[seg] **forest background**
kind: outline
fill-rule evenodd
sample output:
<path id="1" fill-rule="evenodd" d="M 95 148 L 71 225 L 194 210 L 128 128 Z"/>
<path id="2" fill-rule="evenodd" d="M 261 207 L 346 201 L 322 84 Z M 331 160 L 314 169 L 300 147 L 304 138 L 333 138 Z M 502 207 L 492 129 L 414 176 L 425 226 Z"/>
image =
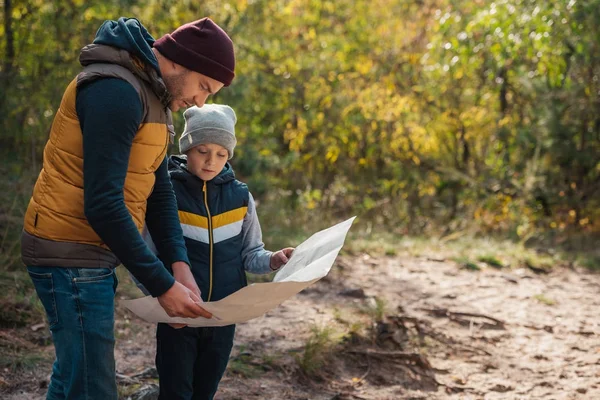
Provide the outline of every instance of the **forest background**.
<path id="1" fill-rule="evenodd" d="M 464 0 L 349 0 L 329 1 L 303 0 L 170 1 L 102 0 L 3 0 L 0 12 L 0 157 L 0 271 L 11 281 L 13 271 L 21 270 L 19 240 L 23 214 L 42 161 L 43 147 L 65 87 L 79 71 L 79 48 L 90 42 L 103 20 L 126 16 L 137 17 L 156 38 L 186 22 L 209 15 L 229 33 L 235 43 L 237 63 L 234 85 L 219 92 L 211 101 L 230 104 L 238 113 L 236 158 L 232 162 L 239 178 L 247 182 L 258 201 L 266 242 L 274 248 L 331 223 L 358 215 L 355 234 L 364 238 L 384 234 L 388 237 L 420 236 L 429 238 L 498 237 L 529 246 L 558 246 L 577 255 L 571 259 L 594 269 L 599 261 L 595 247 L 600 229 L 600 1 Z M 175 116 L 177 132 L 182 132 L 181 114 Z"/>
<path id="2" fill-rule="evenodd" d="M 235 44 L 237 63 L 235 81 L 208 101 L 230 104 L 238 113 L 236 157 L 231 161 L 239 179 L 247 182 L 256 199 L 267 248 L 298 245 L 309 233 L 358 215 L 331 279 L 308 294 L 285 303 L 298 320 L 315 321 L 330 314 L 328 327 L 287 332 L 288 318 L 281 307 L 268 322 L 243 325 L 223 398 L 236 398 L 254 384 L 260 396 L 265 396 L 264 375 L 254 381 L 246 371 L 275 354 L 285 355 L 271 371 L 268 389 L 279 395 L 291 387 L 307 399 L 305 376 L 320 369 L 314 355 L 322 353 L 343 306 L 353 306 L 343 339 L 363 329 L 371 347 L 388 313 L 422 324 L 432 318 L 409 304 L 485 311 L 511 321 L 499 360 L 535 360 L 507 384 L 493 386 L 487 367 L 490 360 L 478 361 L 485 372 L 481 382 L 471 382 L 480 393 L 524 388 L 525 392 L 547 398 L 545 379 L 560 383 L 564 376 L 584 394 L 596 379 L 594 363 L 581 362 L 581 371 L 546 377 L 523 371 L 546 371 L 535 344 L 548 343 L 560 353 L 564 331 L 580 325 L 573 337 L 590 337 L 584 354 L 598 354 L 593 331 L 597 274 L 587 272 L 600 270 L 600 0 L 344 0 L 328 1 L 306 0 L 0 0 L 0 392 L 31 399 L 43 389 L 53 356 L 43 310 L 20 258 L 20 238 L 25 210 L 42 163 L 43 149 L 65 88 L 80 70 L 79 50 L 91 41 L 102 21 L 125 16 L 138 18 L 155 38 L 198 18 L 209 16 L 229 33 Z M 134 369 L 152 365 L 152 327 L 134 319 L 118 306 L 116 325 L 121 366 Z M 424 347 L 418 352 L 430 355 L 436 366 L 450 361 L 454 375 L 469 371 L 473 356 L 454 358 Z M 381 399 L 386 389 L 375 370 L 367 377 L 349 379 L 354 389 L 370 380 L 364 392 Z M 302 385 L 291 386 L 277 374 L 297 362 Z M 444 334 L 479 344 L 470 330 L 443 325 Z M 275 349 L 258 346 L 262 334 L 256 326 L 282 336 Z M 122 268 L 118 299 L 138 295 Z M 361 363 L 334 347 L 350 378 Z M 386 378 L 403 391 L 409 386 L 394 373 Z M 264 359 L 253 364 L 244 361 L 245 348 Z M 359 312 L 373 302 L 372 321 Z M 177 133 L 184 127 L 181 113 L 174 115 Z M 358 293 L 365 298 L 348 302 L 347 294 Z M 482 298 L 500 299 L 488 304 Z M 520 343 L 530 343 L 525 353 Z M 551 359 L 560 367 L 562 358 Z"/>

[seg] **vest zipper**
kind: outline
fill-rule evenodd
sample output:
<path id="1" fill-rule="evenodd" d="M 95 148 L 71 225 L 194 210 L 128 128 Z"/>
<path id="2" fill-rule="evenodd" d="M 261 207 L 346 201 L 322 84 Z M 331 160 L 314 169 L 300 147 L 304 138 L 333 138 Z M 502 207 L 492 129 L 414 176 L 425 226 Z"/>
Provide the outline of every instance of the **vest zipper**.
<path id="1" fill-rule="evenodd" d="M 209 293 L 207 298 L 207 302 L 209 302 L 211 298 L 213 286 L 213 238 L 212 219 L 209 208 L 207 194 L 207 185 L 205 180 L 203 188 L 205 207 L 206 207 L 208 224 L 209 244 Z"/>

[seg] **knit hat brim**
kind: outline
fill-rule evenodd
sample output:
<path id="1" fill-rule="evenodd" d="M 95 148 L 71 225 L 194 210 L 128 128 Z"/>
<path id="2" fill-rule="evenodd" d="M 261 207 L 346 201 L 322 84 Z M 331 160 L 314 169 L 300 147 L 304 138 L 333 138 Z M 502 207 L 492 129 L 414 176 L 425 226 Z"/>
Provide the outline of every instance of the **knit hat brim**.
<path id="1" fill-rule="evenodd" d="M 181 153 L 183 154 L 195 147 L 201 144 L 217 144 L 228 150 L 228 159 L 232 158 L 234 153 L 234 149 L 237 143 L 235 136 L 231 135 L 231 133 L 224 129 L 213 127 L 206 127 L 189 132 L 188 132 L 181 138 L 179 144 Z"/>
<path id="2" fill-rule="evenodd" d="M 225 31 L 209 18 L 205 17 L 199 20 L 182 25 L 174 31 L 155 41 L 153 47 L 170 60 L 189 69 L 219 81 L 228 87 L 234 78 L 235 64 L 235 58 L 233 42 Z"/>

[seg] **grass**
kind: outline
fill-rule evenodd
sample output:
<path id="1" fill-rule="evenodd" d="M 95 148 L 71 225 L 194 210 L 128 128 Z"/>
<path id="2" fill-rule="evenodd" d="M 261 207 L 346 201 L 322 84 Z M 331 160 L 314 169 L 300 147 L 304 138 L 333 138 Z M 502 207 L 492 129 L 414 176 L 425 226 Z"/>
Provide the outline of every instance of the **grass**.
<path id="1" fill-rule="evenodd" d="M 496 258 L 495 256 L 491 255 L 486 255 L 478 257 L 478 261 L 482 262 L 494 268 L 500 269 L 504 267 L 503 263 Z"/>
<path id="2" fill-rule="evenodd" d="M 600 255 L 590 254 L 580 254 L 576 259 L 574 263 L 578 266 L 586 269 L 593 272 L 600 272 Z"/>
<path id="3" fill-rule="evenodd" d="M 396 256 L 398 253 L 396 249 L 392 247 L 386 248 L 384 254 L 387 256 Z"/>
<path id="4" fill-rule="evenodd" d="M 4 178 L 0 179 L 0 305 L 0 328 L 12 328 L 21 327 L 31 323 L 37 323 L 44 320 L 45 312 L 35 293 L 33 286 L 26 269 L 21 261 L 20 252 L 20 239 L 24 215 L 38 171 L 32 171 L 28 165 L 15 161 L 13 154 L 6 154 L 2 154 L 4 161 L 0 167 L 0 175 Z"/>
<path id="5" fill-rule="evenodd" d="M 342 250 L 342 254 L 352 255 L 363 254 L 375 255 L 396 256 L 406 251 L 405 243 L 403 238 L 388 232 L 371 232 L 361 229 L 360 225 L 355 223 L 349 233 L 344 246 Z"/>
<path id="6" fill-rule="evenodd" d="M 543 294 L 539 294 L 534 296 L 534 299 L 543 304 L 550 306 L 552 306 L 556 304 L 556 301 L 550 298 Z"/>
<path id="7" fill-rule="evenodd" d="M 368 298 L 364 304 L 358 308 L 357 312 L 368 317 L 369 319 L 369 324 L 383 320 L 385 316 L 386 312 L 386 303 L 384 299 L 377 297 Z M 340 316 L 334 315 L 337 321 L 343 321 L 344 325 L 349 325 L 350 323 L 345 319 Z M 356 317 L 352 318 L 352 322 L 355 322 Z"/>
<path id="8" fill-rule="evenodd" d="M 533 248 L 525 246 L 523 243 L 510 241 L 505 239 L 472 237 L 464 236 L 451 241 L 445 241 L 434 238 L 427 239 L 416 237 L 398 237 L 395 243 L 396 254 L 422 258 L 433 258 L 443 260 L 453 260 L 465 269 L 475 271 L 482 268 L 480 263 L 492 268 L 501 269 L 527 268 L 544 272 L 547 272 L 557 267 L 565 267 L 573 265 L 594 272 L 600 272 L 600 254 L 595 246 L 586 249 L 580 248 L 575 251 L 564 251 L 560 248 L 544 247 Z M 386 244 L 380 236 L 376 236 L 377 245 L 369 246 L 363 243 L 359 245 L 359 250 L 363 250 L 372 255 L 383 255 Z"/>
<path id="9" fill-rule="evenodd" d="M 526 268 L 532 266 L 549 270 L 558 266 L 564 267 L 573 264 L 594 271 L 600 271 L 600 255 L 595 247 L 585 248 L 578 247 L 576 252 L 563 251 L 559 248 L 540 246 L 536 248 L 527 246 L 523 243 L 497 237 L 477 237 L 466 235 L 458 235 L 453 239 L 430 237 L 407 236 L 387 231 L 376 231 L 364 226 L 364 221 L 357 219 L 349 233 L 341 254 L 351 256 L 366 254 L 373 256 L 407 256 L 411 257 L 444 259 L 457 261 L 464 269 L 475 271 L 479 270 L 485 265 L 495 269 Z M 314 222 L 304 227 L 309 233 L 303 234 L 297 230 L 276 229 L 273 233 L 266 232 L 267 237 L 277 237 L 278 242 L 292 243 L 296 245 L 318 230 L 329 226 L 323 221 L 320 225 Z M 266 214 L 270 213 L 268 205 Z"/>
<path id="10" fill-rule="evenodd" d="M 335 349 L 346 337 L 346 333 L 339 333 L 334 327 L 328 326 L 323 327 L 313 326 L 311 330 L 311 334 L 305 344 L 301 353 L 296 355 L 296 361 L 301 370 L 308 376 L 315 377 L 322 368 L 327 365 Z"/>
<path id="11" fill-rule="evenodd" d="M 253 357 L 246 353 L 241 352 L 238 355 L 230 359 L 228 366 L 228 372 L 242 377 L 252 379 L 257 377 L 265 371 L 258 366 L 252 361 Z"/>
<path id="12" fill-rule="evenodd" d="M 236 355 L 230 358 L 228 366 L 228 372 L 246 378 L 253 379 L 263 374 L 266 370 L 281 369 L 281 361 L 285 356 L 282 354 L 268 354 L 264 353 L 256 354 L 247 351 L 245 345 L 240 345 Z"/>
<path id="13" fill-rule="evenodd" d="M 477 264 L 466 257 L 458 257 L 453 260 L 463 269 L 465 269 L 471 271 L 479 271 L 482 269 Z"/>
<path id="14" fill-rule="evenodd" d="M 280 368 L 282 360 L 283 360 L 283 355 L 281 354 L 263 354 L 262 357 L 262 364 L 264 369 L 275 369 Z"/>
<path id="15" fill-rule="evenodd" d="M 374 302 L 369 305 L 368 312 L 374 322 L 382 321 L 385 316 L 386 308 L 386 301 L 378 297 L 374 297 Z"/>
<path id="16" fill-rule="evenodd" d="M 445 249 L 441 250 L 453 254 L 457 254 L 456 259 L 464 268 L 471 270 L 477 270 L 481 268 L 473 259 L 497 269 L 504 268 L 515 268 L 527 266 L 527 259 L 537 264 L 547 264 L 552 262 L 557 265 L 561 263 L 558 254 L 554 255 L 542 254 L 532 249 L 525 248 L 522 244 L 513 242 L 506 240 L 497 240 L 477 238 L 461 238 L 459 240 L 445 244 Z"/>
<path id="17" fill-rule="evenodd" d="M 8 352 L 3 349 L 0 355 L 0 368 L 3 369 L 8 370 L 14 373 L 20 371 L 31 371 L 38 368 L 44 364 L 50 364 L 54 358 L 46 354 L 35 351 L 21 350 L 17 351 L 13 350 Z"/>
<path id="18" fill-rule="evenodd" d="M 33 185 L 39 171 L 33 171 L 28 165 L 12 160 L 14 156 L 0 152 L 0 155 L 4 161 L 0 167 L 0 175 L 2 178 L 0 181 L 0 271 L 15 271 L 22 268 L 20 253 L 20 240 L 24 216 L 32 191 Z"/>
<path id="19" fill-rule="evenodd" d="M 537 273 L 547 273 L 551 271 L 554 265 L 552 261 L 544 258 L 534 257 L 529 256 L 524 259 L 524 265 L 528 268 Z"/>
<path id="20" fill-rule="evenodd" d="M 128 398 L 138 391 L 144 384 L 140 383 L 134 383 L 136 384 L 126 385 L 118 385 L 118 393 L 119 399 L 123 399 Z"/>
<path id="21" fill-rule="evenodd" d="M 303 371 L 308 375 L 314 374 L 313 368 L 320 368 L 325 365 L 337 345 L 343 343 L 354 343 L 356 339 L 373 336 L 372 329 L 380 323 L 385 320 L 387 312 L 387 305 L 384 299 L 377 297 L 371 297 L 366 300 L 365 304 L 355 306 L 340 308 L 336 307 L 333 311 L 334 323 L 324 328 L 313 327 L 311 336 L 305 346 L 302 359 L 297 361 Z M 324 360 L 320 360 L 315 354 L 323 354 Z M 313 358 L 317 358 L 315 363 Z"/>
<path id="22" fill-rule="evenodd" d="M 20 270 L 12 271 L 0 271 L 0 301 L 2 305 L 0 308 L 0 328 L 16 328 L 25 326 L 29 324 L 41 322 L 45 320 L 45 312 L 42 305 L 37 296 L 25 267 Z"/>
<path id="23" fill-rule="evenodd" d="M 343 327 L 347 332 L 347 338 L 351 338 L 362 334 L 371 324 L 372 326 L 372 321 L 364 321 L 360 318 L 357 318 L 357 314 L 357 310 L 353 309 L 348 310 L 346 309 L 342 310 L 336 307 L 333 312 L 334 321 Z M 364 314 L 369 315 L 369 309 L 359 309 L 358 312 Z"/>
<path id="24" fill-rule="evenodd" d="M 251 274 L 247 273 L 246 275 L 248 284 L 257 283 L 272 282 L 273 279 L 276 273 L 277 272 L 272 272 L 274 273 L 264 274 Z"/>

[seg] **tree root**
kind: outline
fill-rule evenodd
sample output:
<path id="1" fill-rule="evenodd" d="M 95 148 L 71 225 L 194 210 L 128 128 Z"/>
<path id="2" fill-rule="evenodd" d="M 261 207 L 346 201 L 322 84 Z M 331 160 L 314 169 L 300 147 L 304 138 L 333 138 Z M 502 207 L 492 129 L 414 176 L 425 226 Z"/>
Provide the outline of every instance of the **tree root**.
<path id="1" fill-rule="evenodd" d="M 484 329 L 492 329 L 505 330 L 505 322 L 500 320 L 483 314 L 464 312 L 454 312 L 444 308 L 421 308 L 420 310 L 424 311 L 436 317 L 445 317 L 452 321 L 464 326 L 471 326 L 475 324 Z"/>
<path id="2" fill-rule="evenodd" d="M 420 342 L 423 346 L 425 337 L 429 337 L 445 345 L 457 347 L 464 351 L 467 351 L 476 354 L 482 354 L 490 356 L 492 354 L 480 348 L 479 348 L 464 344 L 453 339 L 442 333 L 437 332 L 430 327 L 428 323 L 415 317 L 411 317 L 403 315 L 396 316 L 387 316 L 388 319 L 396 323 L 396 325 L 407 331 L 409 328 L 406 323 L 411 323 L 418 335 Z M 438 370 L 435 372 L 448 372 L 444 370 Z"/>

